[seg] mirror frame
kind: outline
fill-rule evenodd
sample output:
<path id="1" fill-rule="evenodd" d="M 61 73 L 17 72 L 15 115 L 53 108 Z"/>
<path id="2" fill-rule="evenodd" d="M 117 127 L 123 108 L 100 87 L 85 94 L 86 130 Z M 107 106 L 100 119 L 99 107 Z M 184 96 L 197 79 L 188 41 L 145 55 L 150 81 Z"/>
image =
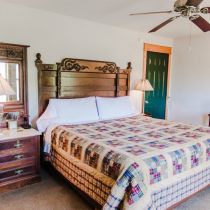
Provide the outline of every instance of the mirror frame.
<path id="1" fill-rule="evenodd" d="M 19 112 L 21 116 L 22 115 L 28 115 L 28 107 L 27 88 L 27 51 L 28 45 L 23 45 L 4 43 L 0 43 L 0 61 L 3 62 L 14 63 L 18 63 L 19 65 L 19 70 L 20 76 L 19 74 L 20 81 L 20 85 L 19 83 L 20 89 L 20 100 L 18 101 L 4 102 L 0 102 L 2 104 L 4 104 L 4 112 Z"/>

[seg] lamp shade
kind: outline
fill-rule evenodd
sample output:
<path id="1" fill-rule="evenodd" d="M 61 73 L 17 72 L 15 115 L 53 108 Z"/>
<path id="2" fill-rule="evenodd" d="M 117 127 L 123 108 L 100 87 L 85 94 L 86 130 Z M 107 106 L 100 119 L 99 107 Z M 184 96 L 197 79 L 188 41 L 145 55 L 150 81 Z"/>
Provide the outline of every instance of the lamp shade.
<path id="1" fill-rule="evenodd" d="M 148 91 L 153 91 L 154 90 L 152 86 L 149 81 L 150 80 L 144 79 L 142 79 L 138 81 L 136 85 L 135 90 Z"/>
<path id="2" fill-rule="evenodd" d="M 3 78 L 1 74 L 0 75 L 0 95 L 15 95 L 16 94 L 14 90 L 10 87 L 9 83 Z"/>

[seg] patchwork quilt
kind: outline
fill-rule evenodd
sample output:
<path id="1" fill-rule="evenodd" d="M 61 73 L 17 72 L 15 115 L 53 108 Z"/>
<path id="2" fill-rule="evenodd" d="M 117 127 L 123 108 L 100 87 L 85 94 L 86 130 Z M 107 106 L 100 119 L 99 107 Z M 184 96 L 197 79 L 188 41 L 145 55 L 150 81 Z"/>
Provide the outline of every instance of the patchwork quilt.
<path id="1" fill-rule="evenodd" d="M 106 203 L 103 208 L 104 210 L 113 209 L 117 209 L 122 201 L 125 209 L 136 209 L 136 205 L 139 209 L 149 209 L 151 206 L 151 190 L 153 186 L 161 185 L 164 181 L 170 183 L 171 180 L 182 175 L 193 173 L 196 168 L 201 167 L 209 166 L 210 160 L 210 128 L 206 127 L 196 126 L 172 122 L 139 116 L 106 121 L 102 121 L 95 123 L 66 126 L 58 126 L 53 129 L 51 133 L 51 143 L 49 140 L 47 144 L 56 145 L 65 153 L 81 161 L 91 167 L 116 181 L 108 198 Z"/>

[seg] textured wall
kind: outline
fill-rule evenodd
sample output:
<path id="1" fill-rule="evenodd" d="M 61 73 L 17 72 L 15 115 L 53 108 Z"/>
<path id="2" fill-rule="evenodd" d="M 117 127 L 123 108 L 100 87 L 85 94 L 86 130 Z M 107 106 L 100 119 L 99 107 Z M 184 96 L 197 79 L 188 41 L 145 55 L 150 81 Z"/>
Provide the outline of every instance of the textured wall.
<path id="1" fill-rule="evenodd" d="M 1 3 L 0 12 L 0 27 L 1 25 L 0 41 L 12 43 L 27 44 L 31 46 L 28 52 L 28 64 L 29 104 L 29 108 L 31 119 L 35 119 L 36 117 L 38 107 L 37 96 L 37 72 L 34 64 L 35 54 L 40 51 L 43 61 L 47 63 L 54 63 L 59 61 L 65 57 L 69 57 L 114 61 L 121 67 L 126 67 L 128 61 L 133 62 L 132 81 L 132 88 L 136 81 L 141 78 L 143 55 L 143 43 L 147 42 L 171 46 L 173 42 L 171 39 L 152 36 L 97 23 L 85 20 L 43 11 L 20 6 L 13 4 Z"/>
<path id="2" fill-rule="evenodd" d="M 193 37 L 190 45 L 189 38 L 180 38 L 175 40 L 174 46 L 173 69 L 171 79 L 172 77 L 171 88 L 171 98 L 170 115 L 170 119 L 195 124 L 200 124 L 207 125 L 208 121 L 208 113 L 210 113 L 210 58 L 209 54 L 210 46 L 210 38 L 209 33 L 203 34 L 202 32 L 201 36 Z"/>

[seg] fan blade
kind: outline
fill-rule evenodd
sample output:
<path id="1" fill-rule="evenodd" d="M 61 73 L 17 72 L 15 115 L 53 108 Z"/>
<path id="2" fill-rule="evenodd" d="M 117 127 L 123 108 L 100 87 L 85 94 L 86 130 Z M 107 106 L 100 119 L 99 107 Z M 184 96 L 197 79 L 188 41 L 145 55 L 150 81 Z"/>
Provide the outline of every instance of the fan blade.
<path id="1" fill-rule="evenodd" d="M 140 13 L 136 13 L 130 14 L 131 16 L 138 15 L 144 15 L 157 14 L 169 14 L 173 12 L 174 11 L 163 11 L 159 12 L 150 12 Z"/>
<path id="2" fill-rule="evenodd" d="M 204 32 L 206 32 L 210 31 L 210 25 L 203 17 L 199 16 L 197 18 L 192 16 L 192 17 L 189 18 L 192 22 Z"/>
<path id="3" fill-rule="evenodd" d="M 201 9 L 201 13 L 206 14 L 210 13 L 210 7 L 205 7 Z"/>
<path id="4" fill-rule="evenodd" d="M 204 1 L 202 0 L 188 0 L 186 4 L 186 5 L 191 6 L 197 7 Z"/>
<path id="5" fill-rule="evenodd" d="M 150 33 L 158 31 L 160 29 L 166 25 L 173 21 L 179 17 L 181 16 L 176 16 L 174 17 L 173 17 L 167 20 L 156 27 L 154 28 L 150 31 L 148 32 Z"/>
<path id="6" fill-rule="evenodd" d="M 176 0 L 174 6 L 175 8 L 180 7 L 181 7 L 185 6 L 188 0 Z"/>

